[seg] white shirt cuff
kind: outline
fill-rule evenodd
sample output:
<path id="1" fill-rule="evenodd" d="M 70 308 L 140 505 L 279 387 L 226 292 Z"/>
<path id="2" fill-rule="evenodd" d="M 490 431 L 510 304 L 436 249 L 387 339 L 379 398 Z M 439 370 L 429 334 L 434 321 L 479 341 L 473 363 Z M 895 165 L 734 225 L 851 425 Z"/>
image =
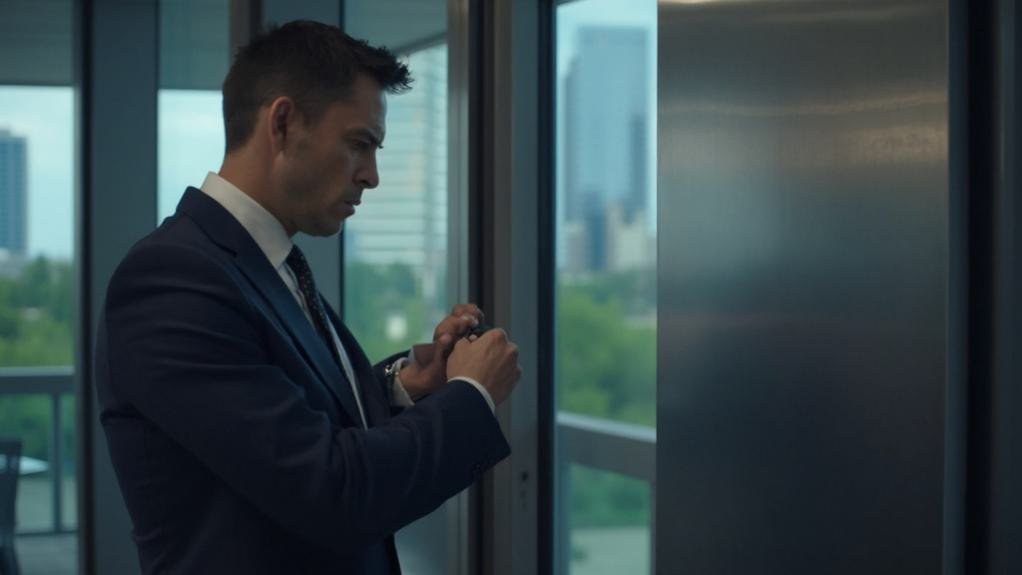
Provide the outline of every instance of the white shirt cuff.
<path id="1" fill-rule="evenodd" d="M 410 362 L 410 358 L 401 358 L 398 362 L 404 360 L 398 367 L 398 372 L 394 374 L 392 382 L 392 398 L 391 405 L 406 408 L 414 405 L 414 402 L 401 382 L 400 377 L 400 370 Z"/>
<path id="2" fill-rule="evenodd" d="M 410 407 L 414 405 L 414 402 L 401 383 L 399 377 L 396 375 L 392 383 L 392 405 L 399 407 Z"/>
<path id="3" fill-rule="evenodd" d="M 448 383 L 455 380 L 459 380 L 467 382 L 477 389 L 482 395 L 492 412 L 495 412 L 495 405 L 491 396 L 487 390 L 477 381 L 472 378 L 466 377 L 456 377 L 448 381 Z"/>

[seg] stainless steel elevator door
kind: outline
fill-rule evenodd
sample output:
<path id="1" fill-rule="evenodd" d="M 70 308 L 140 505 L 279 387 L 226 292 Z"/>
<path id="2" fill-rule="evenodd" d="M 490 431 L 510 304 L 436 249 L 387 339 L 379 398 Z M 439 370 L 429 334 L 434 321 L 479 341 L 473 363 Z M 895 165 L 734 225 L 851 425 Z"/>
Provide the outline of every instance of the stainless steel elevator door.
<path id="1" fill-rule="evenodd" d="M 658 176 L 659 286 L 656 572 L 672 574 L 833 573 L 938 573 L 940 568 L 947 271 L 947 7 L 942 1 L 731 1 L 661 0 L 659 15 Z"/>

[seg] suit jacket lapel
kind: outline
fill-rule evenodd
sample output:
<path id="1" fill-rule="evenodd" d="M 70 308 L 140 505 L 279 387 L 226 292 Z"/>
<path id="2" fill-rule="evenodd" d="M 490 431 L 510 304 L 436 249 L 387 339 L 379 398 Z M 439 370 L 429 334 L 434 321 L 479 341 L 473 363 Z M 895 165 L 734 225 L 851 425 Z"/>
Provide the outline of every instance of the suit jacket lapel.
<path id="1" fill-rule="evenodd" d="M 178 211 L 187 214 L 207 233 L 212 240 L 234 254 L 236 264 L 277 315 L 301 356 L 312 367 L 323 383 L 355 421 L 360 421 L 359 411 L 350 387 L 345 376 L 334 361 L 325 343 L 319 336 L 293 296 L 259 247 L 240 223 L 218 203 L 196 188 L 188 188 L 178 207 Z"/>

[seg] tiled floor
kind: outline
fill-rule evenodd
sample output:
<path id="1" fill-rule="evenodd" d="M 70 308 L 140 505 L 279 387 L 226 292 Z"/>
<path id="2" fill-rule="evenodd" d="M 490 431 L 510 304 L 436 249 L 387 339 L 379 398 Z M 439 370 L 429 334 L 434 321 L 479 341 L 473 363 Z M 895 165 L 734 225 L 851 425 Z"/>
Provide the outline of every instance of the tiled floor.
<path id="1" fill-rule="evenodd" d="M 77 556 L 76 534 L 63 534 L 59 535 L 41 535 L 21 536 L 17 538 L 15 548 L 17 553 L 22 575 L 73 575 L 77 573 L 76 566 Z"/>

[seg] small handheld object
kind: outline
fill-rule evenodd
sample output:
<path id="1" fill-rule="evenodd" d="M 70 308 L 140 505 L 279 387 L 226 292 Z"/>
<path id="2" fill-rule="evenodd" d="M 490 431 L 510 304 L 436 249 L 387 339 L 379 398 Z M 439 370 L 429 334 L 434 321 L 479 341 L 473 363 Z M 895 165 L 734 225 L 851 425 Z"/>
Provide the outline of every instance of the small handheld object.
<path id="1" fill-rule="evenodd" d="M 479 323 L 478 325 L 470 329 L 464 337 L 468 337 L 473 336 L 479 337 L 489 330 L 494 329 L 490 325 L 483 323 Z"/>
<path id="2" fill-rule="evenodd" d="M 426 365 L 430 362 L 435 350 L 435 343 L 426 343 L 422 344 L 417 344 L 412 346 L 411 355 L 414 362 L 420 365 Z M 480 323 L 465 334 L 462 338 L 469 338 L 473 335 L 479 337 L 486 332 L 494 328 L 489 325 Z"/>

